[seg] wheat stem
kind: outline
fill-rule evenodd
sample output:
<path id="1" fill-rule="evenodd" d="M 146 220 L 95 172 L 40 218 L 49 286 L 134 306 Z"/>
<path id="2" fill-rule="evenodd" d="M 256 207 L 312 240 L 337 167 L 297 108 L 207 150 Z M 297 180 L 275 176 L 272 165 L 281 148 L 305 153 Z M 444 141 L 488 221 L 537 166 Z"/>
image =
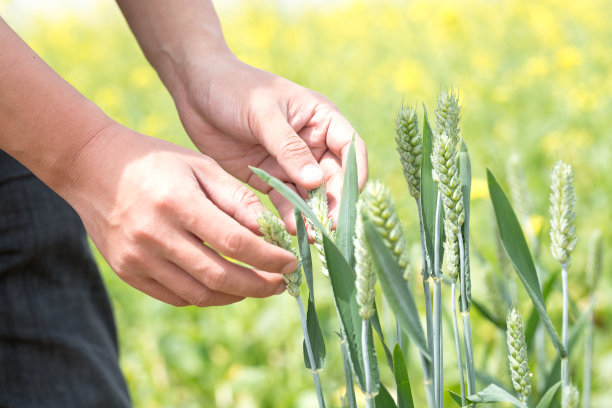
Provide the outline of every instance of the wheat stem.
<path id="1" fill-rule="evenodd" d="M 564 348 L 568 354 L 566 357 L 561 360 L 561 374 L 564 388 L 569 385 L 569 361 L 568 338 L 568 314 L 569 300 L 568 277 L 568 272 L 567 263 L 565 262 L 561 264 L 562 270 L 562 342 Z"/>
<path id="2" fill-rule="evenodd" d="M 301 296 L 297 295 L 296 299 L 300 312 L 302 323 L 303 334 L 311 369 L 317 395 L 318 402 L 320 408 L 325 408 L 325 403 L 323 395 L 321 383 L 318 371 L 316 367 L 314 356 L 307 327 L 307 321 L 303 303 Z"/>
<path id="3" fill-rule="evenodd" d="M 457 235 L 459 247 L 460 271 L 460 277 L 462 310 L 462 314 L 464 337 L 464 344 L 466 356 L 466 367 L 468 392 L 471 396 L 476 392 L 475 385 L 475 374 L 473 348 L 470 317 L 467 302 L 468 296 L 466 282 L 466 271 L 463 236 L 460 228 Z"/>
<path id="4" fill-rule="evenodd" d="M 427 340 L 428 348 L 430 355 L 433 355 L 433 326 L 432 307 L 429 271 L 431 267 L 427 261 L 424 225 L 422 210 L 420 199 L 416 199 L 418 213 L 419 217 L 420 235 L 420 240 L 422 263 L 423 290 L 425 302 L 426 322 Z M 424 375 L 424 381 L 426 388 L 428 407 L 432 408 L 435 401 L 433 395 L 433 389 L 434 385 L 431 379 L 431 363 L 422 358 L 422 362 Z"/>
<path id="5" fill-rule="evenodd" d="M 590 298 L 590 302 L 589 313 L 586 331 L 585 352 L 585 360 L 582 393 L 582 408 L 590 408 L 590 398 L 592 379 L 593 353 L 594 339 L 594 317 L 595 295 L 592 291 Z"/>
<path id="6" fill-rule="evenodd" d="M 345 380 L 346 390 L 345 399 L 348 403 L 350 407 L 356 407 L 356 399 L 354 387 L 353 377 L 349 353 L 347 340 L 346 339 L 346 335 L 342 329 L 341 344 L 342 360 L 343 364 Z"/>
<path id="7" fill-rule="evenodd" d="M 434 263 L 433 314 L 433 335 L 434 353 L 433 357 L 434 375 L 434 391 L 436 406 L 439 408 L 443 408 L 443 388 L 442 335 L 441 284 L 440 261 L 440 226 L 441 204 L 441 194 L 439 191 L 437 197 L 434 239 Z"/>
<path id="8" fill-rule="evenodd" d="M 462 407 L 466 407 L 466 395 L 462 356 L 461 343 L 458 327 L 458 323 L 456 306 L 457 302 L 456 297 L 456 280 L 451 282 L 452 302 L 452 313 L 454 334 L 458 368 L 459 374 L 459 378 L 461 394 Z"/>
<path id="9" fill-rule="evenodd" d="M 369 358 L 368 345 L 369 319 L 362 319 L 362 332 L 361 336 L 362 348 L 363 359 L 365 375 L 366 382 L 365 386 L 366 408 L 374 408 L 374 402 L 372 394 L 372 384 L 370 364 Z"/>

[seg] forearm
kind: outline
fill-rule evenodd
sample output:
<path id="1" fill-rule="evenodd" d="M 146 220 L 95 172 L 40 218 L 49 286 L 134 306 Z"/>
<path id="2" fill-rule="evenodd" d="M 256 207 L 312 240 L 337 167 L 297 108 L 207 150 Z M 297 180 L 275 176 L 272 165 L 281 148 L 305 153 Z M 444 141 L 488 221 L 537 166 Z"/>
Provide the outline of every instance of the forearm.
<path id="1" fill-rule="evenodd" d="M 190 73 L 205 59 L 214 64 L 214 59 L 219 56 L 232 56 L 223 36 L 221 26 L 211 0 L 116 0 L 148 60 L 157 71 L 166 86 L 176 99 L 180 98 L 188 85 Z"/>
<path id="2" fill-rule="evenodd" d="M 79 175 L 71 171 L 71 165 L 82 150 L 94 136 L 113 122 L 104 113 L 61 78 L 32 50 L 28 47 L 4 21 L 0 18 L 0 48 L 3 54 L 0 63 L 0 148 L 18 160 L 52 188 L 61 193 L 64 186 L 77 179 Z"/>

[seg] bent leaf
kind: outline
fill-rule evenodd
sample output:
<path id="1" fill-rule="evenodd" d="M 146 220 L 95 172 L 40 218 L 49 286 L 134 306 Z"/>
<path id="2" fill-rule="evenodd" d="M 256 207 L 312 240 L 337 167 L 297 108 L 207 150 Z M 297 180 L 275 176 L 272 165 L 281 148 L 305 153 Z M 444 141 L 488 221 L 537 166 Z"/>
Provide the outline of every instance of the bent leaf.
<path id="1" fill-rule="evenodd" d="M 500 387 L 494 384 L 491 384 L 483 390 L 474 395 L 469 396 L 468 399 L 470 402 L 481 403 L 488 403 L 503 402 L 510 403 L 517 407 L 522 408 L 528 408 L 526 404 L 522 402 L 512 395 Z"/>
<path id="2" fill-rule="evenodd" d="M 490 170 L 487 170 L 487 174 L 490 197 L 493 204 L 496 220 L 501 241 L 519 277 L 531 299 L 541 319 L 558 354 L 563 359 L 567 354 L 546 310 L 545 302 L 542 294 L 535 266 L 522 229 L 509 200 Z"/>
<path id="3" fill-rule="evenodd" d="M 376 266 L 377 275 L 382 287 L 383 292 L 402 328 L 414 343 L 427 360 L 431 360 L 421 323 L 413 296 L 406 282 L 403 277 L 403 270 L 397 263 L 393 254 L 386 246 L 376 228 L 367 218 L 365 224 L 366 237 L 371 250 L 372 257 Z"/>
<path id="4" fill-rule="evenodd" d="M 297 233 L 298 245 L 300 255 L 300 259 L 309 290 L 307 316 L 307 329 L 315 362 L 315 369 L 322 369 L 326 352 L 324 338 L 321 330 L 316 312 L 314 297 L 313 274 L 312 261 L 310 247 L 302 214 L 296 210 L 295 213 Z M 306 347 L 306 344 L 304 340 L 303 349 L 304 360 L 306 368 L 310 369 L 311 366 Z"/>

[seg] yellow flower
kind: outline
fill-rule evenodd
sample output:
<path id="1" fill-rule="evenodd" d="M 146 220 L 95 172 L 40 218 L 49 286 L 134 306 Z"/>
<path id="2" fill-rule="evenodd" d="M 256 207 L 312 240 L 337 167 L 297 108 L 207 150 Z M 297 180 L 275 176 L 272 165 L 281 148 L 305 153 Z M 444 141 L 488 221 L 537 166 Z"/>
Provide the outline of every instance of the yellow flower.
<path id="1" fill-rule="evenodd" d="M 570 70 L 580 65 L 582 61 L 582 57 L 580 51 L 576 47 L 572 46 L 567 46 L 562 48 L 558 51 L 556 55 L 556 59 L 557 67 L 562 70 Z"/>

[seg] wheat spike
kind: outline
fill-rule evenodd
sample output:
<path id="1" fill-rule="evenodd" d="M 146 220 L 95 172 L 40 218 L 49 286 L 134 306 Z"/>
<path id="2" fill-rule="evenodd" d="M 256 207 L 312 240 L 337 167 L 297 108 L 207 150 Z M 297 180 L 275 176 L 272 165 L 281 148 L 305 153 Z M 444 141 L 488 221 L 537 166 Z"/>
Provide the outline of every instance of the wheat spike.
<path id="1" fill-rule="evenodd" d="M 527 346 L 525 340 L 522 320 L 515 307 L 512 307 L 507 316 L 507 343 L 509 352 L 508 356 L 513 387 L 519 395 L 522 402 L 525 402 L 531 393 L 531 373 L 529 367 L 527 355 Z"/>
<path id="2" fill-rule="evenodd" d="M 333 222 L 329 215 L 328 203 L 324 184 L 318 188 L 309 192 L 309 197 L 308 204 L 317 217 L 317 219 L 323 226 L 327 235 L 333 240 L 335 237 L 335 231 L 332 230 Z M 313 231 L 313 235 L 314 245 L 321 263 L 321 271 L 325 276 L 329 276 L 329 273 L 323 245 L 323 235 L 321 231 L 313 225 L 311 221 L 307 220 Z"/>
<path id="3" fill-rule="evenodd" d="M 292 244 L 291 238 L 285 229 L 281 221 L 269 211 L 264 211 L 257 219 L 260 226 L 260 231 L 263 235 L 266 241 L 289 251 L 293 253 L 297 258 L 297 253 Z M 289 294 L 295 297 L 300 296 L 300 286 L 302 279 L 302 275 L 300 265 L 298 267 L 294 272 L 287 274 L 282 274 L 286 284 L 286 289 Z"/>
<path id="4" fill-rule="evenodd" d="M 357 300 L 359 307 L 359 313 L 363 320 L 367 320 L 371 318 L 374 313 L 376 275 L 373 262 L 367 242 L 363 217 L 363 200 L 357 201 L 357 215 L 355 229 L 354 245 L 355 249 L 355 266 L 356 278 Z"/>
<path id="5" fill-rule="evenodd" d="M 419 130 L 416 109 L 406 106 L 402 106 L 402 108 L 398 113 L 396 120 L 396 137 L 395 139 L 402 166 L 403 173 L 409 188 L 409 193 L 416 199 L 420 198 L 421 173 L 422 157 L 422 136 Z"/>
<path id="6" fill-rule="evenodd" d="M 551 249 L 554 259 L 561 263 L 569 263 L 570 255 L 575 247 L 577 241 L 575 229 L 575 215 L 574 208 L 576 200 L 574 193 L 573 180 L 573 173 L 570 165 L 562 161 L 558 161 L 555 166 L 552 173 L 551 193 L 550 198 L 551 229 L 550 233 L 551 239 Z"/>
<path id="7" fill-rule="evenodd" d="M 394 254 L 399 266 L 404 270 L 408 267 L 409 257 L 406 244 L 403 227 L 396 212 L 389 189 L 384 184 L 379 181 L 368 182 L 362 195 L 363 205 L 363 211 L 376 228 L 383 239 L 384 243 Z"/>

